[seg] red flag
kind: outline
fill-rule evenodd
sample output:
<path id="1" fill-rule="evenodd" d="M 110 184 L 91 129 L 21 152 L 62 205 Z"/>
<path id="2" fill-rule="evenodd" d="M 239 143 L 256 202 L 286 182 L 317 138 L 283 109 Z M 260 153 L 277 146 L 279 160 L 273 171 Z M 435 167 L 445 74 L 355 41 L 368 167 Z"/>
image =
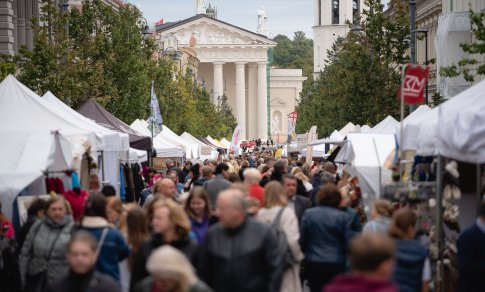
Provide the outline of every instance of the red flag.
<path id="1" fill-rule="evenodd" d="M 398 95 L 403 99 L 405 103 L 410 104 L 416 104 L 424 102 L 424 94 L 426 85 L 428 81 L 429 67 L 424 68 L 420 66 L 408 65 L 405 72 L 404 77 L 402 81 L 402 85 L 399 90 Z M 401 87 L 403 91 L 403 93 L 401 97 Z"/>

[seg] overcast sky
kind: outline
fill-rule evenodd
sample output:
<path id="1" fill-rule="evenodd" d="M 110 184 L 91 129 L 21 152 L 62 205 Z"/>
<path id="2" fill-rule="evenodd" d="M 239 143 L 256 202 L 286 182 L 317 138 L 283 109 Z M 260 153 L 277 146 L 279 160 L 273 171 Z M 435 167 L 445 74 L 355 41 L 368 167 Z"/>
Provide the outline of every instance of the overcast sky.
<path id="1" fill-rule="evenodd" d="M 313 4 L 314 0 L 211 0 L 212 6 L 216 6 L 218 10 L 218 19 L 252 31 L 256 31 L 257 25 L 257 13 L 261 5 L 264 6 L 268 16 L 267 27 L 270 33 L 270 37 L 274 37 L 278 34 L 283 34 L 292 37 L 295 31 L 303 31 L 308 37 L 312 38 L 313 12 Z M 163 18 L 167 22 L 185 19 L 195 15 L 195 0 L 124 0 L 139 6 L 148 22 L 153 23 L 158 21 Z M 207 5 L 209 0 L 204 0 Z"/>

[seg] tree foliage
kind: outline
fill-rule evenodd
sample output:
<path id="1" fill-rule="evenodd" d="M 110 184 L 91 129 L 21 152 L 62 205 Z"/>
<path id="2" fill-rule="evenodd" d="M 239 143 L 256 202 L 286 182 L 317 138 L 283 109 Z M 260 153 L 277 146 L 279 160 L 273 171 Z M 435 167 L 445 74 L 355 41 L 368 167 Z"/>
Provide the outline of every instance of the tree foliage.
<path id="1" fill-rule="evenodd" d="M 464 57 L 456 64 L 446 67 L 440 69 L 440 75 L 448 77 L 455 77 L 463 74 L 464 79 L 470 82 L 474 82 L 476 75 L 485 75 L 485 63 L 478 61 L 475 57 L 485 54 L 485 11 L 477 12 L 470 11 L 471 30 L 473 35 L 473 41 L 469 43 L 461 43 L 460 46 L 464 52 L 470 54 L 470 57 Z"/>
<path id="2" fill-rule="evenodd" d="M 391 1 L 393 13 L 388 15 L 383 12 L 384 7 L 380 0 L 366 0 L 363 13 L 362 32 L 351 32 L 344 38 L 340 38 L 333 44 L 332 49 L 328 52 L 325 68 L 320 74 L 319 78 L 310 86 L 304 87 L 298 107 L 299 119 L 297 123 L 297 132 L 302 133 L 307 132 L 312 125 L 317 125 L 319 136 L 327 136 L 336 129 L 340 129 L 349 122 L 356 124 L 374 126 L 388 115 L 399 116 L 399 101 L 396 96 L 400 83 L 400 68 L 407 60 L 405 53 L 407 46 L 405 40 L 409 32 L 408 16 L 406 7 L 402 1 Z"/>
<path id="3" fill-rule="evenodd" d="M 140 20 L 141 16 L 139 10 L 130 5 L 121 6 L 115 11 L 100 0 L 85 0 L 81 11 L 74 9 L 69 12 L 60 12 L 55 0 L 42 0 L 42 15 L 33 23 L 34 39 L 34 47 L 32 51 L 22 48 L 15 60 L 19 70 L 19 80 L 39 94 L 51 91 L 68 105 L 77 108 L 91 97 L 124 122 L 130 123 L 137 118 L 147 118 L 149 111 L 150 88 L 151 80 L 155 80 L 155 87 L 165 124 L 179 134 L 186 130 L 195 135 L 213 135 L 217 137 L 228 137 L 235 123 L 231 112 L 217 111 L 216 106 L 212 104 L 206 90 L 194 84 L 193 79 L 175 69 L 174 62 L 162 59 L 157 60 L 152 57 L 158 49 L 152 38 L 142 36 L 143 24 Z M 12 68 L 13 58 L 3 60 L 0 66 L 0 74 L 10 73 L 16 68 Z"/>
<path id="4" fill-rule="evenodd" d="M 305 33 L 301 31 L 298 31 L 294 33 L 293 40 L 284 35 L 278 35 L 273 39 L 277 44 L 274 50 L 274 61 L 273 65 L 280 68 L 299 69 L 303 69 L 303 76 L 308 77 L 304 85 L 310 85 L 313 78 L 313 40 L 306 37 Z"/>

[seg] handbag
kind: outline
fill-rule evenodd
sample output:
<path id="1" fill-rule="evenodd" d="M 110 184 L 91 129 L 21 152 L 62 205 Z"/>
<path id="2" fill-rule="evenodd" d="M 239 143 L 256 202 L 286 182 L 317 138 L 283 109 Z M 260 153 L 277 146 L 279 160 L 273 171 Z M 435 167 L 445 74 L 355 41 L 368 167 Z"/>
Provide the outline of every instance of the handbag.
<path id="1" fill-rule="evenodd" d="M 45 290 L 47 282 L 47 278 L 48 274 L 47 267 L 50 261 L 53 250 L 58 239 L 62 231 L 62 227 L 57 234 L 49 251 L 45 266 L 45 268 L 41 271 L 33 275 L 27 275 L 26 283 L 25 292 L 42 292 Z M 38 232 L 40 228 L 41 227 L 36 231 Z"/>
<path id="2" fill-rule="evenodd" d="M 277 243 L 278 243 L 277 249 L 282 259 L 283 270 L 287 271 L 286 270 L 292 267 L 295 262 L 292 251 L 290 249 L 286 235 L 281 228 L 280 223 L 283 211 L 285 210 L 286 206 L 284 206 L 278 211 L 277 215 L 271 224 L 271 226 L 274 230 L 276 234 Z"/>

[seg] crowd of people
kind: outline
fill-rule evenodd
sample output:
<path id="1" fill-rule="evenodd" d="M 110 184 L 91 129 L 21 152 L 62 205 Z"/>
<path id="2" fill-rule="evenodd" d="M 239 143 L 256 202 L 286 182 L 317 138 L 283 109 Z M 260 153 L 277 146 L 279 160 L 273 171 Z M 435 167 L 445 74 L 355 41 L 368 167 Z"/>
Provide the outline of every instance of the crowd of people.
<path id="1" fill-rule="evenodd" d="M 429 291 L 431 267 L 427 249 L 416 239 L 417 217 L 413 209 L 405 207 L 398 209 L 386 200 L 375 200 L 369 219 L 365 214 L 357 181 L 344 170 L 338 171 L 335 163 L 309 164 L 284 158 L 274 159 L 270 150 L 236 157 L 232 155 L 220 160 L 188 161 L 181 169 L 170 159 L 166 161 L 167 170 L 162 173 L 150 168 L 141 174 L 147 186 L 136 203 L 122 203 L 113 187 L 105 186 L 101 191 L 87 193 L 77 188 L 68 195 L 53 196 L 47 201 L 36 198 L 29 207 L 27 220 L 16 233 L 8 218 L 0 214 L 0 280 L 2 291 L 61 291 L 200 292 L 237 292 L 364 291 Z M 463 233 L 458 242 L 459 291 L 485 291 L 485 248 L 485 202 L 475 225 Z"/>

